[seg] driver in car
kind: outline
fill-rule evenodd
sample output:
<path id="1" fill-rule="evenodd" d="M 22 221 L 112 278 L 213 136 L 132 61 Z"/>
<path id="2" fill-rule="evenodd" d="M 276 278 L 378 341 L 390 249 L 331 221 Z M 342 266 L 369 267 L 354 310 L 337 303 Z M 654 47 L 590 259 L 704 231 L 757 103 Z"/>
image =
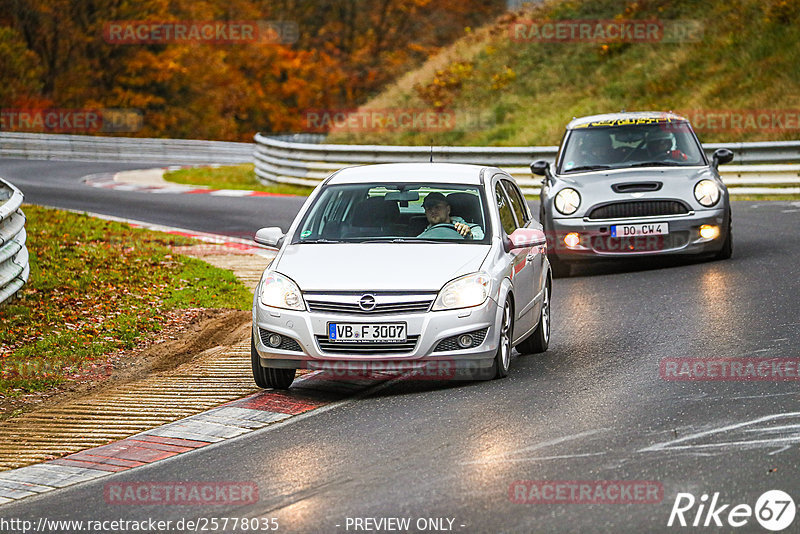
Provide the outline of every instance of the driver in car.
<path id="1" fill-rule="evenodd" d="M 443 193 L 433 192 L 427 195 L 423 201 L 423 205 L 429 225 L 418 237 L 422 238 L 431 237 L 452 237 L 452 233 L 453 229 L 464 238 L 473 238 L 472 230 L 465 220 L 460 217 L 455 216 L 451 217 L 451 207 Z"/>
<path id="2" fill-rule="evenodd" d="M 650 156 L 658 161 L 664 160 L 669 161 L 684 161 L 688 160 L 688 156 L 677 148 L 672 149 L 675 145 L 675 140 L 673 135 L 664 131 L 659 132 L 654 132 L 649 135 L 647 139 L 647 150 Z"/>

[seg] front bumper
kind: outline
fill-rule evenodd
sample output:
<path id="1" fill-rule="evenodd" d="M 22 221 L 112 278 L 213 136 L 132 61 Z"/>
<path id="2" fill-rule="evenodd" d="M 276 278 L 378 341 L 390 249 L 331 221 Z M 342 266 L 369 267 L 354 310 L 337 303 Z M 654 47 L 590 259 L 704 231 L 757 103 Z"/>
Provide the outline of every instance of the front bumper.
<path id="1" fill-rule="evenodd" d="M 708 254 L 718 252 L 722 247 L 728 231 L 728 208 L 724 206 L 715 209 L 695 211 L 685 215 L 676 215 L 621 219 L 596 220 L 585 218 L 551 218 L 547 225 L 550 231 L 548 247 L 550 256 L 555 255 L 559 260 L 576 261 L 603 258 L 624 258 L 666 254 Z M 611 226 L 625 224 L 655 223 L 664 222 L 669 223 L 669 234 L 661 236 L 642 236 L 623 238 L 611 237 Z M 700 225 L 711 225 L 719 227 L 719 235 L 712 239 L 700 237 Z M 564 237 L 570 233 L 577 233 L 580 237 L 579 244 L 571 247 L 565 244 Z"/>
<path id="2" fill-rule="evenodd" d="M 389 368 L 398 362 L 404 362 L 408 364 L 444 361 L 456 368 L 483 368 L 491 366 L 498 347 L 498 328 L 503 310 L 490 297 L 481 306 L 457 310 L 396 314 L 380 314 L 360 315 L 288 310 L 266 307 L 255 298 L 253 313 L 254 345 L 263 367 L 306 369 L 326 368 L 338 362 L 346 362 L 350 364 L 373 364 L 376 369 Z M 359 344 L 364 350 L 350 352 L 337 348 L 336 352 L 325 349 L 328 322 L 373 323 L 406 323 L 409 349 L 400 351 L 383 351 L 380 345 Z M 467 349 L 437 350 L 441 341 L 464 333 L 485 332 L 480 343 Z M 277 348 L 265 344 L 261 336 L 262 331 L 275 333 L 296 343 L 283 343 Z"/>

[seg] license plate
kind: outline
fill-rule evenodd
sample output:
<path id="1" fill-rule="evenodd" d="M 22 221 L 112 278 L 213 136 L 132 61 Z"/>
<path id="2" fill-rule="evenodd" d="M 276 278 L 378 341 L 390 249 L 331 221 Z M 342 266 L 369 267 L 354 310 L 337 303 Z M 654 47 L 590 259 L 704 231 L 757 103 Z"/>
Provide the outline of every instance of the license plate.
<path id="1" fill-rule="evenodd" d="M 665 235 L 669 233 L 668 223 L 662 223 L 649 223 L 635 224 L 617 225 L 611 226 L 611 237 L 647 236 L 650 235 Z"/>
<path id="2" fill-rule="evenodd" d="M 386 343 L 401 343 L 406 341 L 406 323 L 328 323 L 328 339 L 333 342 L 354 342 L 375 343 L 379 342 Z"/>

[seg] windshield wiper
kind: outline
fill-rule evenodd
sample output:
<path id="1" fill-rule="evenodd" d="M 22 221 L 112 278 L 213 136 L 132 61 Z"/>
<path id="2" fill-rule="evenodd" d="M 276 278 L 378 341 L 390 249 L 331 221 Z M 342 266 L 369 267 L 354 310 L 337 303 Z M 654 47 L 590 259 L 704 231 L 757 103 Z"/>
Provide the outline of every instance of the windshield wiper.
<path id="1" fill-rule="evenodd" d="M 571 168 L 565 170 L 565 173 L 568 173 L 580 171 L 603 170 L 612 168 L 608 165 L 586 165 L 584 166 L 580 166 Z"/>
<path id="2" fill-rule="evenodd" d="M 653 161 L 648 162 L 642 162 L 629 165 L 625 168 L 641 167 L 658 166 L 681 166 L 675 162 Z"/>
<path id="3" fill-rule="evenodd" d="M 360 243 L 378 243 L 382 242 L 391 243 L 403 243 L 407 242 L 422 243 L 441 243 L 441 240 L 432 240 L 421 238 L 375 238 L 371 239 L 367 239 L 359 242 Z"/>
<path id="4" fill-rule="evenodd" d="M 323 238 L 317 238 L 319 239 L 301 240 L 297 242 L 300 244 L 320 244 L 339 243 L 342 241 L 335 240 L 331 240 Z"/>

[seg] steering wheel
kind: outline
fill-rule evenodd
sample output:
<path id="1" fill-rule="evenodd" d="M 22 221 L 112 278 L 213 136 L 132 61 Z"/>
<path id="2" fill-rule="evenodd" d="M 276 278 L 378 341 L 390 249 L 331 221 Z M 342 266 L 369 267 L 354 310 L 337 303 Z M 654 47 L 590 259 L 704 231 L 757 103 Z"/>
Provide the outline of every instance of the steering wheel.
<path id="1" fill-rule="evenodd" d="M 455 227 L 452 223 L 440 223 L 430 227 L 425 230 L 422 235 L 432 230 L 439 228 L 450 230 L 455 234 L 453 237 L 457 237 L 463 239 L 465 238 Z M 450 238 L 450 236 L 441 236 L 444 237 Z"/>

